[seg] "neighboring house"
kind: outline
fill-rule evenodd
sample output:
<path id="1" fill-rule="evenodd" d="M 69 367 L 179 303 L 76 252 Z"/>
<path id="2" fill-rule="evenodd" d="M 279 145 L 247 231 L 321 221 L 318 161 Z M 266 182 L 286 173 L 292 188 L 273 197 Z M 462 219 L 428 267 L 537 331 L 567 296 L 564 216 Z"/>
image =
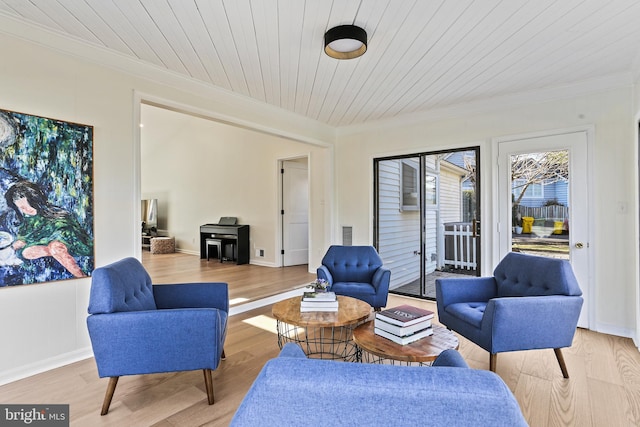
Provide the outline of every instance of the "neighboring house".
<path id="1" fill-rule="evenodd" d="M 385 264 L 392 270 L 390 288 L 393 289 L 420 279 L 420 238 L 419 177 L 419 160 L 415 158 L 387 160 L 380 162 L 378 172 L 378 217 L 379 229 L 378 250 Z M 444 224 L 463 221 L 462 185 L 467 175 L 466 169 L 448 161 L 447 155 L 428 155 L 426 159 L 426 176 L 424 180 L 425 206 L 424 216 L 425 230 L 425 273 L 429 274 L 442 266 L 444 250 Z"/>
<path id="2" fill-rule="evenodd" d="M 547 184 L 531 184 L 527 189 L 524 196 L 520 201 L 520 206 L 535 207 L 541 207 L 555 202 L 559 205 L 568 206 L 568 180 L 563 180 Z M 517 199 L 520 193 L 524 180 L 515 179 L 512 186 L 514 199 Z"/>

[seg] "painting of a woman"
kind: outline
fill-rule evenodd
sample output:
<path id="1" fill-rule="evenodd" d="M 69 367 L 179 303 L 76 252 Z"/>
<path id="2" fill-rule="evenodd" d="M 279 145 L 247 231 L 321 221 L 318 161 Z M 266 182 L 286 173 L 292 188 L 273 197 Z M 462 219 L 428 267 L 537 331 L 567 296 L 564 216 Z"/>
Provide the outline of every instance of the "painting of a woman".
<path id="1" fill-rule="evenodd" d="M 87 275 L 79 266 L 74 256 L 85 256 L 93 254 L 92 239 L 73 216 L 65 210 L 50 203 L 40 187 L 34 183 L 27 181 L 19 181 L 12 185 L 5 193 L 5 198 L 8 206 L 14 210 L 20 223 L 17 232 L 13 247 L 22 258 L 32 260 L 44 257 L 52 257 L 75 277 L 83 277 Z"/>

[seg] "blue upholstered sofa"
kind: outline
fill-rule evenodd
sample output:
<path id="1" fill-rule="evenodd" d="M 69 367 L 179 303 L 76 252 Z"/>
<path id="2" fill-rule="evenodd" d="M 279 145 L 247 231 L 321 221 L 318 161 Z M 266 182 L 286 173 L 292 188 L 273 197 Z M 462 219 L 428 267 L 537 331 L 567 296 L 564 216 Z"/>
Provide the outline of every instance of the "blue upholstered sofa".
<path id="1" fill-rule="evenodd" d="M 514 427 L 527 425 L 513 395 L 500 377 L 489 371 L 469 369 L 457 350 L 446 350 L 434 363 L 434 367 L 412 367 L 355 363 L 308 359 L 297 344 L 286 344 L 279 357 L 266 363 L 239 407 L 230 425 L 235 427 L 296 426 L 457 426 L 505 426 Z"/>

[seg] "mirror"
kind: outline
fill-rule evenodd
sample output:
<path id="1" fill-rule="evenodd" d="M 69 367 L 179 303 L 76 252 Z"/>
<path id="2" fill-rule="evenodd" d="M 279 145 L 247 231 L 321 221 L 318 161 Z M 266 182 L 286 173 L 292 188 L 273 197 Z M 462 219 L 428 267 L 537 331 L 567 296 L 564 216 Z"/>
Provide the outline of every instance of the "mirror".
<path id="1" fill-rule="evenodd" d="M 146 199 L 141 201 L 142 234 L 148 234 L 155 235 L 157 232 L 158 203 L 157 199 Z"/>

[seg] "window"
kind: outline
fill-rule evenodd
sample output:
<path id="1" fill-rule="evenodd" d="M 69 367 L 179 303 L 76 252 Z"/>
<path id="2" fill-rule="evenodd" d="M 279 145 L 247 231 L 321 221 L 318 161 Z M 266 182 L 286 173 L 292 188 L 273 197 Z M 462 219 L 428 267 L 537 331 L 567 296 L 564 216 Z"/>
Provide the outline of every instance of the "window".
<path id="1" fill-rule="evenodd" d="M 527 188 L 525 192 L 524 198 L 532 198 L 539 199 L 544 198 L 544 185 L 539 183 L 531 183 Z M 527 181 L 523 179 L 515 179 L 512 184 L 512 190 L 514 198 L 517 199 L 520 195 Z"/>
<path id="2" fill-rule="evenodd" d="M 425 205 L 428 207 L 437 207 L 437 176 L 434 174 L 428 173 L 425 179 Z"/>
<path id="3" fill-rule="evenodd" d="M 417 161 L 411 159 L 401 160 L 400 180 L 401 192 L 400 211 L 408 211 L 412 210 L 415 211 L 419 209 L 418 204 L 419 197 L 418 196 L 418 170 L 419 166 Z"/>

